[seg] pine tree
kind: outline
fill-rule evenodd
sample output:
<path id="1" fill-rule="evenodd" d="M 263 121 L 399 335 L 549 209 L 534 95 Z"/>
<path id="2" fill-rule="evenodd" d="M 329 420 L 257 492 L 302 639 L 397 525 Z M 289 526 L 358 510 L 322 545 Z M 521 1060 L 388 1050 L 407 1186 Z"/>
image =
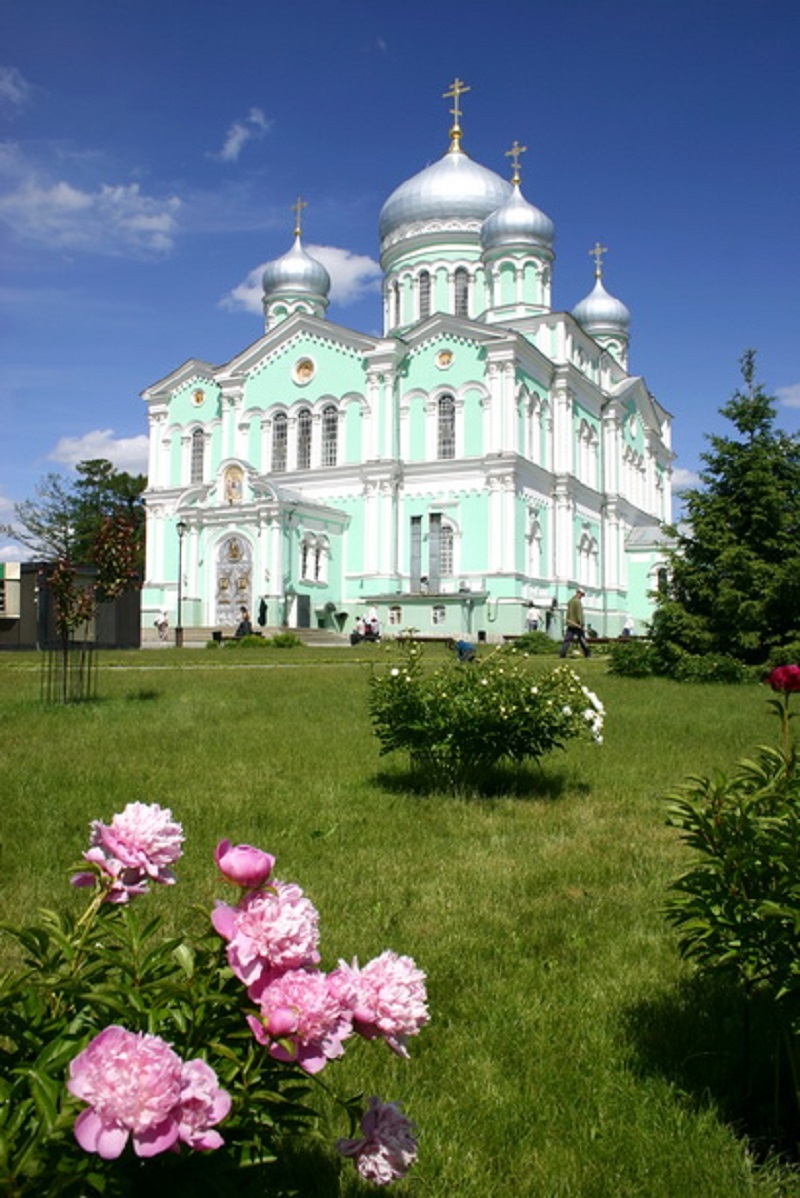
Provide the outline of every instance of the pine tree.
<path id="1" fill-rule="evenodd" d="M 651 632 L 661 661 L 667 664 L 681 650 L 693 653 L 721 652 L 750 663 L 764 662 L 772 648 L 800 639 L 800 441 L 775 427 L 776 403 L 755 379 L 755 351 L 747 350 L 740 361 L 744 385 L 719 412 L 733 425 L 734 436 L 709 436 L 710 448 L 702 457 L 701 486 L 684 493 L 688 530 L 679 532 L 671 558 L 669 584 L 658 605 Z"/>

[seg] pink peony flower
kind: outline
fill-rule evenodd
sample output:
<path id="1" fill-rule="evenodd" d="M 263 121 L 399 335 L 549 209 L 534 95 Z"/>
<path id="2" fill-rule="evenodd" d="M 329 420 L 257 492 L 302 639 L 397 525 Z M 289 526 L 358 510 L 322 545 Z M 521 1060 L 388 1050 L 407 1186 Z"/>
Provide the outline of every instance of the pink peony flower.
<path id="1" fill-rule="evenodd" d="M 335 987 L 330 984 L 330 980 L 322 971 L 297 969 L 285 972 L 276 977 L 264 988 L 260 998 L 260 1018 L 248 1015 L 248 1022 L 257 1040 L 268 1047 L 270 1055 L 278 1060 L 297 1063 L 308 1073 L 318 1073 L 329 1060 L 343 1055 L 342 1041 L 352 1033 L 351 1015 L 341 1004 Z"/>
<path id="2" fill-rule="evenodd" d="M 91 848 L 84 854 L 85 860 L 95 867 L 94 871 L 85 871 L 72 876 L 72 884 L 78 886 L 92 885 L 98 876 L 106 889 L 106 902 L 125 903 L 132 897 L 146 892 L 150 881 L 173 885 L 175 878 L 170 867 L 181 856 L 182 826 L 172 820 L 171 811 L 156 804 L 129 803 L 122 812 L 114 816 L 109 826 L 97 820 L 92 822 Z"/>
<path id="3" fill-rule="evenodd" d="M 71 1063 L 67 1090 L 90 1105 L 77 1118 L 73 1132 L 82 1148 L 110 1160 L 119 1157 L 131 1137 L 136 1155 L 147 1158 L 167 1150 L 177 1151 L 180 1140 L 194 1148 L 213 1149 L 223 1144 L 222 1136 L 210 1129 L 227 1115 L 231 1105 L 230 1095 L 219 1087 L 215 1071 L 199 1058 L 186 1063 L 158 1036 L 131 1032 L 113 1024 L 97 1035 Z"/>
<path id="4" fill-rule="evenodd" d="M 212 923 L 217 932 L 228 941 L 227 958 L 233 973 L 247 986 L 250 997 L 257 1002 L 262 989 L 277 972 L 314 965 L 319 962 L 318 912 L 297 884 L 276 881 L 266 890 L 252 891 L 244 896 L 236 908 L 219 903 L 212 914 Z"/>
<path id="5" fill-rule="evenodd" d="M 180 1102 L 177 1113 L 180 1140 L 195 1149 L 216 1149 L 224 1143 L 222 1136 L 211 1128 L 227 1116 L 231 1106 L 231 1096 L 219 1086 L 215 1071 L 206 1063 L 198 1058 L 182 1064 Z"/>
<path id="6" fill-rule="evenodd" d="M 233 846 L 229 840 L 223 840 L 218 844 L 215 854 L 215 860 L 224 877 L 232 883 L 251 889 L 263 886 L 274 868 L 275 860 L 270 854 L 248 845 Z"/>
<path id="7" fill-rule="evenodd" d="M 429 1017 L 424 973 L 417 968 L 413 959 L 387 950 L 362 968 L 354 961 L 352 967 L 340 960 L 339 968 L 331 977 L 342 1001 L 352 1012 L 355 1032 L 368 1039 L 382 1036 L 397 1055 L 408 1056 L 405 1046 L 408 1037 L 417 1034 Z"/>
<path id="8" fill-rule="evenodd" d="M 800 691 L 800 665 L 785 665 L 774 668 L 767 678 L 767 682 L 773 690 L 788 693 Z"/>
<path id="9" fill-rule="evenodd" d="M 362 1119 L 363 1139 L 338 1140 L 337 1147 L 341 1154 L 352 1158 L 359 1173 L 366 1181 L 376 1185 L 386 1185 L 405 1176 L 417 1158 L 417 1148 L 413 1126 L 403 1114 L 399 1103 L 385 1103 L 373 1096 L 369 1101 L 369 1106 Z"/>
<path id="10" fill-rule="evenodd" d="M 158 1036 L 133 1033 L 113 1024 L 96 1036 L 70 1064 L 67 1090 L 90 1105 L 76 1119 L 74 1134 L 81 1147 L 110 1160 L 120 1156 L 131 1136 L 136 1154 L 142 1157 L 153 1156 L 174 1146 L 179 1136 L 179 1123 L 175 1116 L 181 1095 L 182 1062 L 176 1053 Z"/>

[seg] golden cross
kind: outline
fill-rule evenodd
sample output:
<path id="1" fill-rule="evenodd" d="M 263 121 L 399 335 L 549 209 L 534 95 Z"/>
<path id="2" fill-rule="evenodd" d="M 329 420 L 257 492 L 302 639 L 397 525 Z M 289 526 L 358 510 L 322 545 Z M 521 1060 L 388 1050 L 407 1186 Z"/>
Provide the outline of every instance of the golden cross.
<path id="1" fill-rule="evenodd" d="M 443 93 L 443 98 L 452 98 L 454 101 L 454 106 L 449 110 L 454 119 L 453 125 L 450 131 L 451 139 L 451 145 L 458 147 L 461 134 L 460 123 L 461 111 L 459 101 L 461 95 L 471 90 L 470 86 L 465 84 L 457 76 L 447 92 Z"/>
<path id="2" fill-rule="evenodd" d="M 290 208 L 295 212 L 295 223 L 294 234 L 298 237 L 301 233 L 301 219 L 302 209 L 308 206 L 307 202 L 302 200 L 302 199 L 299 195 L 296 201 Z"/>
<path id="3" fill-rule="evenodd" d="M 528 150 L 526 146 L 521 146 L 515 138 L 515 140 L 510 150 L 506 151 L 505 156 L 511 157 L 513 166 L 512 183 L 519 184 L 520 180 L 520 167 L 519 156 Z"/>
<path id="4" fill-rule="evenodd" d="M 595 259 L 595 274 L 598 279 L 602 277 L 602 255 L 608 252 L 608 247 L 604 247 L 597 241 L 593 249 L 589 251 L 589 256 L 593 256 Z"/>

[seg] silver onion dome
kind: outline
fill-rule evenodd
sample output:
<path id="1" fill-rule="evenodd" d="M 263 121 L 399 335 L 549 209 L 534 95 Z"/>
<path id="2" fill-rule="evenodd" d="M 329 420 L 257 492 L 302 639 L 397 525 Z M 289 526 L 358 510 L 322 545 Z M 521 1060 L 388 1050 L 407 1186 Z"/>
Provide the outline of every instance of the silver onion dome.
<path id="1" fill-rule="evenodd" d="M 302 245 L 299 232 L 295 232 L 294 244 L 286 254 L 267 264 L 262 276 L 263 295 L 267 298 L 277 293 L 287 292 L 311 295 L 327 299 L 331 284 L 330 277 L 325 267 L 305 251 Z"/>
<path id="2" fill-rule="evenodd" d="M 455 141 L 440 160 L 425 168 L 397 187 L 386 200 L 381 210 L 379 229 L 382 241 L 403 226 L 427 221 L 456 219 L 467 220 L 472 219 L 483 220 L 507 200 L 511 191 L 510 184 L 489 169 L 472 160 Z"/>
<path id="3" fill-rule="evenodd" d="M 630 312 L 624 304 L 608 292 L 603 285 L 602 280 L 598 275 L 593 290 L 572 309 L 572 316 L 589 334 L 618 331 L 627 331 L 630 323 Z"/>
<path id="4" fill-rule="evenodd" d="M 522 194 L 518 183 L 514 182 L 511 194 L 502 205 L 485 220 L 481 230 L 481 242 L 484 250 L 530 244 L 548 247 L 552 246 L 555 234 L 554 224 L 547 215 L 527 201 Z"/>

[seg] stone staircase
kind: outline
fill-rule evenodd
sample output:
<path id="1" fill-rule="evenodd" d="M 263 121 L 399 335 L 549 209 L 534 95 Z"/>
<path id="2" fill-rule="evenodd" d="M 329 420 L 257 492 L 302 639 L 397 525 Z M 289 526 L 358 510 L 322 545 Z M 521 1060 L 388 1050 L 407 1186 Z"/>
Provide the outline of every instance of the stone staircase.
<path id="1" fill-rule="evenodd" d="M 269 637 L 281 632 L 290 631 L 310 647 L 328 647 L 349 645 L 349 635 L 341 634 L 332 629 L 293 628 L 288 630 L 280 627 L 267 627 L 262 630 L 265 637 Z M 159 640 L 157 629 L 153 626 L 143 628 L 141 635 L 141 648 L 155 650 L 175 647 L 175 628 L 169 628 L 167 641 Z M 214 626 L 206 627 L 185 627 L 183 631 L 184 648 L 204 648 L 209 640 L 213 639 Z"/>

